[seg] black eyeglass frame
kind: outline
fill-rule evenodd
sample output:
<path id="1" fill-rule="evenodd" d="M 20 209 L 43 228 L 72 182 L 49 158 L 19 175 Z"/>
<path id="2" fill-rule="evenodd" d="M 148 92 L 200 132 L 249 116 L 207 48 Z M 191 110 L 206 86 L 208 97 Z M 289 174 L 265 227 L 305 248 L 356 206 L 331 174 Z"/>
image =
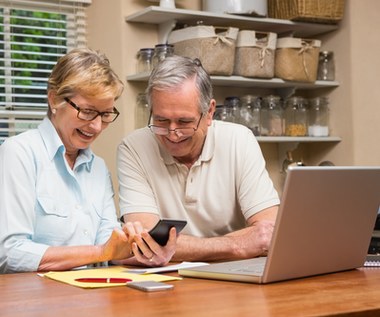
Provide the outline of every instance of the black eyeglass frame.
<path id="1" fill-rule="evenodd" d="M 75 109 L 78 111 L 77 114 L 77 118 L 86 121 L 91 121 L 95 120 L 98 116 L 101 116 L 101 119 L 103 123 L 111 123 L 115 121 L 120 114 L 118 110 L 114 107 L 112 112 L 108 111 L 104 112 L 100 112 L 96 110 L 90 109 L 82 109 L 78 106 L 72 101 L 69 98 L 65 97 L 64 100 Z M 91 119 L 87 119 L 80 117 L 80 113 L 86 113 L 83 111 L 87 111 L 87 114 L 92 113 L 94 113 L 94 117 Z M 105 115 L 109 115 L 111 114 L 116 116 L 110 121 L 105 121 L 103 117 Z"/>
<path id="2" fill-rule="evenodd" d="M 178 137 L 180 137 L 180 135 L 176 132 L 178 131 L 180 132 L 181 130 L 186 129 L 193 129 L 193 133 L 190 135 L 188 135 L 182 134 L 187 137 L 193 136 L 198 129 L 199 127 L 199 125 L 204 115 L 205 114 L 201 114 L 197 124 L 195 128 L 194 127 L 178 128 L 171 129 L 164 127 L 158 126 L 153 124 L 149 124 L 151 120 L 152 116 L 152 112 L 150 112 L 150 115 L 148 121 L 148 127 L 151 131 L 153 133 L 157 135 L 169 135 L 170 132 L 175 132 Z M 155 128 L 164 129 L 168 132 L 166 134 L 162 133 L 157 133 L 152 130 L 152 128 Z"/>

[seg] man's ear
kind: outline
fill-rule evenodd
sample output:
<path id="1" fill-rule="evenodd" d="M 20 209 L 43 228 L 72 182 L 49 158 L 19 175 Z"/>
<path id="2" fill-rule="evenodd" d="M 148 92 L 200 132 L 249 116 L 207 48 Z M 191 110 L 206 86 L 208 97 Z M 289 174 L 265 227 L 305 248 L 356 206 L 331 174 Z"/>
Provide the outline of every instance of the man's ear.
<path id="1" fill-rule="evenodd" d="M 215 112 L 216 108 L 216 101 L 215 99 L 211 99 L 210 104 L 210 105 L 207 115 L 207 122 L 208 126 L 210 126 L 212 122 L 213 116 Z"/>

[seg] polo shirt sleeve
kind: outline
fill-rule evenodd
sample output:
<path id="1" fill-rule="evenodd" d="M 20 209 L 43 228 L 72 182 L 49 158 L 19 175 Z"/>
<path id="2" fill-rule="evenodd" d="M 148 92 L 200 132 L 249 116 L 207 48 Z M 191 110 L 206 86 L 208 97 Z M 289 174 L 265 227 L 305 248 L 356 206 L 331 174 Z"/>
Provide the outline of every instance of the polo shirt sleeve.
<path id="1" fill-rule="evenodd" d="M 153 213 L 158 215 L 159 211 L 154 193 L 149 183 L 151 173 L 158 173 L 157 161 L 158 153 L 157 155 L 158 148 L 154 138 L 151 138 L 145 129 L 140 129 L 135 131 L 130 135 L 123 139 L 118 148 L 117 161 L 119 188 L 119 198 L 120 216 L 130 213 Z"/>

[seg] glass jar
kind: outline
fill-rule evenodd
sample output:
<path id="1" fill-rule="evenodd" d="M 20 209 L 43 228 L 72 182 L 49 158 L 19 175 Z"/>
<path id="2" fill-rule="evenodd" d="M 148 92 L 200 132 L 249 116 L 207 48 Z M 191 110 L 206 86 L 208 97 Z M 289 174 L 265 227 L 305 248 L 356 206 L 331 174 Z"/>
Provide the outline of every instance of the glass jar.
<path id="1" fill-rule="evenodd" d="M 240 123 L 246 126 L 253 132 L 255 136 L 260 136 L 260 119 L 261 101 L 260 97 L 253 95 L 245 95 L 241 97 L 240 119 Z"/>
<path id="2" fill-rule="evenodd" d="M 287 99 L 285 105 L 284 117 L 285 127 L 285 136 L 306 136 L 308 131 L 307 129 L 308 113 L 306 105 L 306 100 L 302 97 L 295 96 Z"/>
<path id="3" fill-rule="evenodd" d="M 137 54 L 137 73 L 149 72 L 153 69 L 152 61 L 154 50 L 153 48 L 141 48 Z"/>
<path id="4" fill-rule="evenodd" d="M 309 136 L 320 137 L 329 136 L 329 109 L 328 105 L 329 103 L 327 97 L 318 97 L 309 100 L 309 119 L 308 134 Z"/>
<path id="5" fill-rule="evenodd" d="M 227 108 L 227 110 L 229 113 L 230 114 L 228 120 L 225 121 L 230 121 L 235 123 L 239 123 L 240 121 L 240 98 L 235 96 L 228 96 L 230 97 L 226 97 L 224 101 L 224 104 Z"/>
<path id="6" fill-rule="evenodd" d="M 139 93 L 137 96 L 136 100 L 135 121 L 135 125 L 136 129 L 144 127 L 148 125 L 148 123 L 150 112 L 148 104 L 145 93 Z"/>
<path id="7" fill-rule="evenodd" d="M 217 105 L 216 108 L 213 118 L 214 120 L 227 121 L 232 121 L 230 118 L 231 115 L 227 106 L 225 105 Z"/>
<path id="8" fill-rule="evenodd" d="M 174 45 L 168 44 L 157 44 L 156 46 L 155 44 L 154 54 L 152 58 L 152 61 L 153 67 L 157 66 L 158 63 L 162 61 L 167 57 L 174 55 Z"/>
<path id="9" fill-rule="evenodd" d="M 334 55 L 332 51 L 323 51 L 319 53 L 319 57 L 318 72 L 317 79 L 319 80 L 334 81 L 335 79 L 335 68 Z"/>
<path id="10" fill-rule="evenodd" d="M 283 135 L 283 110 L 280 96 L 270 95 L 262 98 L 261 115 L 260 134 L 263 136 L 279 136 Z"/>

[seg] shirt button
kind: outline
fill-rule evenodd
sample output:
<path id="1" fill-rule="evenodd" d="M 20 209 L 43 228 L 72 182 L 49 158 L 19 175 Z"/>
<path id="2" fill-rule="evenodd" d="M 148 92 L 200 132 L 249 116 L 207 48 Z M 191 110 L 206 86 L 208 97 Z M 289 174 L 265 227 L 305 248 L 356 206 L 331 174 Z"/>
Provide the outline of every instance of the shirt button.
<path id="1" fill-rule="evenodd" d="M 80 208 L 81 210 L 81 205 L 77 204 L 75 207 L 75 209 L 79 210 Z"/>
<path id="2" fill-rule="evenodd" d="M 85 230 L 83 231 L 84 235 L 88 235 L 88 230 Z"/>

